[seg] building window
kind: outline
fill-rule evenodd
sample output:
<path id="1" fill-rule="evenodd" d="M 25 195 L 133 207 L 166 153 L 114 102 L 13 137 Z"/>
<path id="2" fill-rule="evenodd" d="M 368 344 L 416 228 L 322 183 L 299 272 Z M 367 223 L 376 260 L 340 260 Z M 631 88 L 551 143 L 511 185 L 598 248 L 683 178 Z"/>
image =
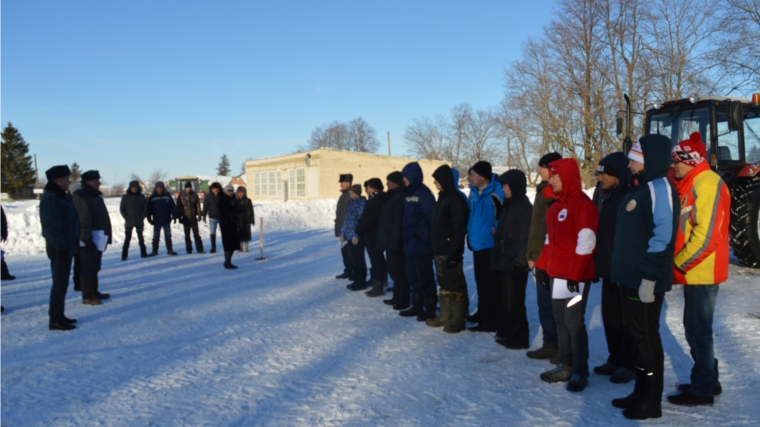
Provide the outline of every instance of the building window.
<path id="1" fill-rule="evenodd" d="M 254 173 L 254 195 L 256 196 L 260 196 L 261 192 L 260 177 L 258 172 Z"/>
<path id="2" fill-rule="evenodd" d="M 289 173 L 289 193 L 290 197 L 294 197 L 296 196 L 295 191 L 295 184 L 296 186 L 295 179 L 295 170 L 290 168 Z"/>
<path id="3" fill-rule="evenodd" d="M 260 173 L 261 187 L 261 195 L 263 196 L 267 196 L 268 194 L 267 179 L 267 174 L 266 172 L 262 172 Z"/>
<path id="4" fill-rule="evenodd" d="M 280 170 L 277 170 L 276 175 L 277 195 L 278 197 L 282 197 L 282 185 L 281 174 Z"/>
<path id="5" fill-rule="evenodd" d="M 297 168 L 296 171 L 297 197 L 305 197 L 305 168 Z"/>
<path id="6" fill-rule="evenodd" d="M 269 196 L 275 196 L 276 194 L 276 175 L 275 171 L 270 171 L 268 172 L 269 178 L 268 176 L 269 186 Z"/>

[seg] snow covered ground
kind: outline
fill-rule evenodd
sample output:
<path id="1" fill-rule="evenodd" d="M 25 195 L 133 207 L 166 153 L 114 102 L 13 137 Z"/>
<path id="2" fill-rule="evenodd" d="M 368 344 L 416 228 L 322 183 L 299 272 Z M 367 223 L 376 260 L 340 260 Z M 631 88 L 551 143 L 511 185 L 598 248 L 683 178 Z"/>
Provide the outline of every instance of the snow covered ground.
<path id="1" fill-rule="evenodd" d="M 266 261 L 255 261 L 259 251 L 234 256 L 238 270 L 223 270 L 221 254 L 185 255 L 183 243 L 177 245 L 179 257 L 164 256 L 141 260 L 133 246 L 130 261 L 120 262 L 119 247 L 123 237 L 116 205 L 111 201 L 117 244 L 105 253 L 100 288 L 113 296 L 99 307 L 81 306 L 79 293 L 70 288 L 67 298 L 67 316 L 79 318 L 76 331 L 47 331 L 47 309 L 50 284 L 49 264 L 43 253 L 33 201 L 5 205 L 12 239 L 3 247 L 15 281 L 2 283 L 2 415 L 2 426 L 302 426 L 506 426 L 583 426 L 632 425 L 608 401 L 629 394 L 633 384 L 616 385 L 592 373 L 588 389 L 581 393 L 568 393 L 562 384 L 542 383 L 538 375 L 552 365 L 526 358 L 523 351 L 510 351 L 494 343 L 491 334 L 463 332 L 452 336 L 400 316 L 380 300 L 345 290 L 345 282 L 333 278 L 341 269 L 339 249 L 331 231 L 333 202 L 256 204 L 256 214 L 266 221 Z M 760 272 L 732 266 L 730 281 L 721 287 L 715 319 L 715 352 L 720 361 L 723 392 L 713 407 L 685 408 L 663 403 L 663 417 L 648 425 L 758 425 L 760 377 Z M 678 288 L 667 295 L 661 331 L 666 352 L 665 394 L 674 393 L 676 384 L 688 381 L 691 364 L 681 322 L 683 298 Z M 592 366 L 600 364 L 607 358 L 600 313 L 600 286 L 593 286 L 587 312 Z M 527 301 L 533 348 L 541 344 L 533 282 L 529 283 Z M 474 304 L 476 300 L 470 252 L 466 256 L 466 274 Z M 179 226 L 174 226 L 174 241 L 181 241 Z"/>

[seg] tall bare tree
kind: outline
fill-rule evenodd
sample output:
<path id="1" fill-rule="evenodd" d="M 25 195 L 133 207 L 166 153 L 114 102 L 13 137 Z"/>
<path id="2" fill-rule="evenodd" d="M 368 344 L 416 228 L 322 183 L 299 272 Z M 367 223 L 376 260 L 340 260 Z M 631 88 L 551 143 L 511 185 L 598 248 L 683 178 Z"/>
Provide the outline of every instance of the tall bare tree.
<path id="1" fill-rule="evenodd" d="M 347 123 L 349 146 L 352 151 L 372 153 L 377 151 L 380 144 L 377 138 L 375 129 L 368 124 L 361 116 Z"/>
<path id="2" fill-rule="evenodd" d="M 427 116 L 414 119 L 411 125 L 407 126 L 403 135 L 403 138 L 408 148 L 409 155 L 416 158 L 435 160 L 451 160 L 446 134 L 448 125 L 446 116 L 439 115 L 432 118 Z"/>
<path id="3" fill-rule="evenodd" d="M 315 128 L 305 147 L 302 147 L 298 150 L 303 151 L 320 148 L 332 148 L 360 152 L 376 152 L 380 144 L 376 136 L 376 131 L 363 118 L 359 117 L 347 123 L 336 121 Z"/>

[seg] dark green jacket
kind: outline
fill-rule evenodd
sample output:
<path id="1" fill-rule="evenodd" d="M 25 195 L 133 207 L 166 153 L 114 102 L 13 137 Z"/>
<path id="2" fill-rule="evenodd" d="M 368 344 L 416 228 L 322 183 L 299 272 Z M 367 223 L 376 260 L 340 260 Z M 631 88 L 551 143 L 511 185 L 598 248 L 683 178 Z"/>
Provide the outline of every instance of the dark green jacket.
<path id="1" fill-rule="evenodd" d="M 143 228 L 144 226 L 144 220 L 147 214 L 147 201 L 144 195 L 139 191 L 136 193 L 129 192 L 122 197 L 120 205 L 120 212 L 125 221 L 125 227 L 132 228 L 130 227 Z"/>
<path id="2" fill-rule="evenodd" d="M 554 200 L 547 200 L 543 193 L 544 189 L 548 186 L 548 182 L 543 181 L 536 186 L 536 193 L 532 209 L 532 213 L 530 229 L 528 240 L 528 247 L 526 257 L 528 261 L 537 261 L 543 249 L 547 234 L 546 227 L 546 215 L 549 204 Z"/>
<path id="3" fill-rule="evenodd" d="M 72 252 L 77 248 L 80 233 L 78 217 L 70 195 L 65 192 L 54 183 L 48 182 L 41 197 L 40 206 L 40 217 L 42 228 L 42 234 L 48 244 L 58 251 L 68 250 Z"/>
<path id="4" fill-rule="evenodd" d="M 640 139 L 646 169 L 638 175 L 636 184 L 632 185 L 633 189 L 623 201 L 618 212 L 613 247 L 610 280 L 632 289 L 638 289 L 643 279 L 655 281 L 655 292 L 666 292 L 671 290 L 673 281 L 673 263 L 675 242 L 679 219 L 680 207 L 677 191 L 668 179 L 667 174 L 671 161 L 670 155 L 671 143 L 669 138 L 659 135 L 648 135 Z"/>
<path id="5" fill-rule="evenodd" d="M 95 230 L 103 230 L 108 237 L 108 243 L 112 244 L 112 229 L 109 215 L 100 191 L 94 189 L 87 185 L 83 184 L 81 189 L 74 192 L 73 197 L 73 202 L 79 218 L 79 239 L 84 242 L 92 239 L 92 232 Z"/>

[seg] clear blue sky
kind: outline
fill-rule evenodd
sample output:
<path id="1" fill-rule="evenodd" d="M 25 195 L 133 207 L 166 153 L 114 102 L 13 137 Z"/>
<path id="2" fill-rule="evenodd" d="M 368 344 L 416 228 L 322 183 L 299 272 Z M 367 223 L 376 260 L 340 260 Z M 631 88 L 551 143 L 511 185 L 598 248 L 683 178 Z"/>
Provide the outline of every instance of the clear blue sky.
<path id="1" fill-rule="evenodd" d="M 12 122 L 27 140 L 43 172 L 52 165 L 77 162 L 85 169 L 99 169 L 106 182 L 126 182 L 131 171 L 145 176 L 160 167 L 172 176 L 190 174 L 213 175 L 223 153 L 227 154 L 236 174 L 243 160 L 289 153 L 305 143 L 316 126 L 336 120 L 345 121 L 361 116 L 376 129 L 383 153 L 387 153 L 386 132 L 390 132 L 394 156 L 406 153 L 402 133 L 415 117 L 447 113 L 451 107 L 467 101 L 476 109 L 496 105 L 503 95 L 503 68 L 520 56 L 520 46 L 528 36 L 538 36 L 550 19 L 554 0 L 504 1 L 163 1 L 3 0 L 2 5 L 2 125 Z"/>

